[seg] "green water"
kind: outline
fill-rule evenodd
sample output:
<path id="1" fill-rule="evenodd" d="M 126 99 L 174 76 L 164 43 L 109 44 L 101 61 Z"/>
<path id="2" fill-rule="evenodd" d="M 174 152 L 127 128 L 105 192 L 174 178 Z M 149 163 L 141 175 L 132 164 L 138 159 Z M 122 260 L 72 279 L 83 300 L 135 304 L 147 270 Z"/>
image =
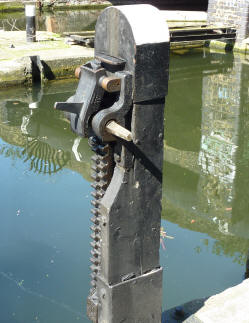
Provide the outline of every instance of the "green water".
<path id="1" fill-rule="evenodd" d="M 36 26 L 37 32 L 46 30 L 48 31 L 52 31 L 56 33 L 70 32 L 90 30 L 94 30 L 97 18 L 101 11 L 102 10 L 70 10 L 64 11 L 57 10 L 55 11 L 49 11 L 41 13 L 37 12 L 36 19 Z M 18 12 L 16 13 L 0 14 L 0 29 L 8 31 L 26 30 L 26 20 L 24 12 Z"/>
<path id="2" fill-rule="evenodd" d="M 169 92 L 165 112 L 165 146 L 163 186 L 163 204 L 162 225 L 170 238 L 165 238 L 161 246 L 161 263 L 164 268 L 163 305 L 165 309 L 193 299 L 212 295 L 242 281 L 249 244 L 249 174 L 248 170 L 249 146 L 248 65 L 240 59 L 227 55 L 199 51 L 184 54 L 180 52 L 171 55 Z M 55 101 L 64 101 L 72 94 L 77 84 L 72 81 L 51 83 L 42 89 L 28 89 L 16 88 L 0 92 L 0 176 L 1 180 L 0 245 L 0 323 L 54 323 L 89 322 L 85 314 L 86 300 L 89 291 L 90 215 L 90 161 L 91 153 L 86 140 L 77 138 L 71 131 L 62 114 L 52 108 Z M 28 106 L 33 102 L 38 102 L 35 110 Z"/>

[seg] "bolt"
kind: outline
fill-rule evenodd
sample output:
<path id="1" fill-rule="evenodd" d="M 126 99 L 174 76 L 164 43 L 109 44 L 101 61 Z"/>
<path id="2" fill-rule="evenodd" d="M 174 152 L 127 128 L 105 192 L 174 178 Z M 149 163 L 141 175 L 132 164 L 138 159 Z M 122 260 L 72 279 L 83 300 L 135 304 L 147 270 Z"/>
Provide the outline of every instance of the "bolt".
<path id="1" fill-rule="evenodd" d="M 114 156 L 114 158 L 116 163 L 120 163 L 121 162 L 121 158 L 120 155 L 119 155 L 115 153 Z"/>
<path id="2" fill-rule="evenodd" d="M 98 146 L 99 145 L 99 141 L 97 137 L 95 136 L 91 136 L 88 140 L 89 145 L 94 148 Z"/>

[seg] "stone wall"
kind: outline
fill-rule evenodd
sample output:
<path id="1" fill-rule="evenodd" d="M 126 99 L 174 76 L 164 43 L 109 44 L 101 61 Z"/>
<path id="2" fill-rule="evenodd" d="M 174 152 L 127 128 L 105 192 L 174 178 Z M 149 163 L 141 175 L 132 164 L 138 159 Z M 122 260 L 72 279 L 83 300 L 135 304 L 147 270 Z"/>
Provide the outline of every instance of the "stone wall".
<path id="1" fill-rule="evenodd" d="M 208 23 L 212 25 L 231 26 L 235 26 L 237 29 L 237 37 L 236 42 L 240 43 L 249 36 L 249 4 L 248 0 L 209 0 L 208 9 Z"/>

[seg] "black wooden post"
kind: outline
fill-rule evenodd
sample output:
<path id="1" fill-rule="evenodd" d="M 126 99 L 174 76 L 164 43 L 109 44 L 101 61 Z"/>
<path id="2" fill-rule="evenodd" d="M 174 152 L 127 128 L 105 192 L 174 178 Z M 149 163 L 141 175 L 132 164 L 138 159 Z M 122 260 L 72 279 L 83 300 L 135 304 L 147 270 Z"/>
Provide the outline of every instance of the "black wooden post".
<path id="1" fill-rule="evenodd" d="M 56 103 L 55 108 L 69 112 L 72 128 L 76 133 L 89 138 L 89 143 L 96 154 L 93 158 L 94 197 L 93 203 L 92 249 L 91 253 L 92 287 L 88 300 L 87 313 L 92 322 L 107 323 L 139 323 L 161 323 L 162 270 L 159 258 L 161 210 L 164 120 L 164 108 L 168 82 L 169 52 L 169 34 L 167 25 L 161 16 L 160 11 L 149 5 L 130 5 L 132 6 L 108 7 L 99 17 L 96 25 L 95 42 L 95 59 L 81 67 L 80 79 L 76 94 L 65 103 Z"/>
<path id="2" fill-rule="evenodd" d="M 107 190 L 100 203 L 100 210 L 102 219 L 101 228 L 101 252 L 100 271 L 98 275 L 97 292 L 99 299 L 99 322 L 115 323 L 120 322 L 141 322 L 146 323 L 161 322 L 162 267 L 160 267 L 159 256 L 161 209 L 162 177 L 164 121 L 164 109 L 168 78 L 169 50 L 169 35 L 167 25 L 160 16 L 160 11 L 149 5 L 115 7 L 105 10 L 99 18 L 96 26 L 95 47 L 95 55 L 104 54 L 122 58 L 126 61 L 125 69 L 132 74 L 132 103 L 130 113 L 126 118 L 126 126 L 132 131 L 133 143 L 121 142 L 121 151 L 114 170 L 114 174 Z"/>

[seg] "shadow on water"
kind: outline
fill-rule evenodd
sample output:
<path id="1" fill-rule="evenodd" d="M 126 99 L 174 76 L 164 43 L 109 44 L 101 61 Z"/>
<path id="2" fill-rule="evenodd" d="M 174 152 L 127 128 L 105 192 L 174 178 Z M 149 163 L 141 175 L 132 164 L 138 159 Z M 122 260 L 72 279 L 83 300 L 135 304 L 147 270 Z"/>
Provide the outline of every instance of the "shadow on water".
<path id="1" fill-rule="evenodd" d="M 176 51 L 171 58 L 170 82 L 165 114 L 165 148 L 163 182 L 163 209 L 162 224 L 169 235 L 175 239 L 165 241 L 161 251 L 161 262 L 165 269 L 164 303 L 168 308 L 195 298 L 204 297 L 240 282 L 244 273 L 249 246 L 249 170 L 249 145 L 248 66 L 238 57 L 199 51 L 183 55 L 183 51 Z M 81 303 L 85 302 L 89 284 L 88 273 L 90 194 L 90 158 L 92 154 L 85 140 L 74 135 L 62 112 L 52 109 L 55 101 L 66 101 L 76 87 L 76 82 L 52 82 L 43 88 L 5 90 L 0 95 L 0 147 L 1 173 L 4 183 L 2 195 L 4 200 L 2 218 L 4 225 L 0 230 L 0 303 L 6 304 L 0 314 L 8 322 L 44 322 L 48 323 L 87 322 Z"/>

